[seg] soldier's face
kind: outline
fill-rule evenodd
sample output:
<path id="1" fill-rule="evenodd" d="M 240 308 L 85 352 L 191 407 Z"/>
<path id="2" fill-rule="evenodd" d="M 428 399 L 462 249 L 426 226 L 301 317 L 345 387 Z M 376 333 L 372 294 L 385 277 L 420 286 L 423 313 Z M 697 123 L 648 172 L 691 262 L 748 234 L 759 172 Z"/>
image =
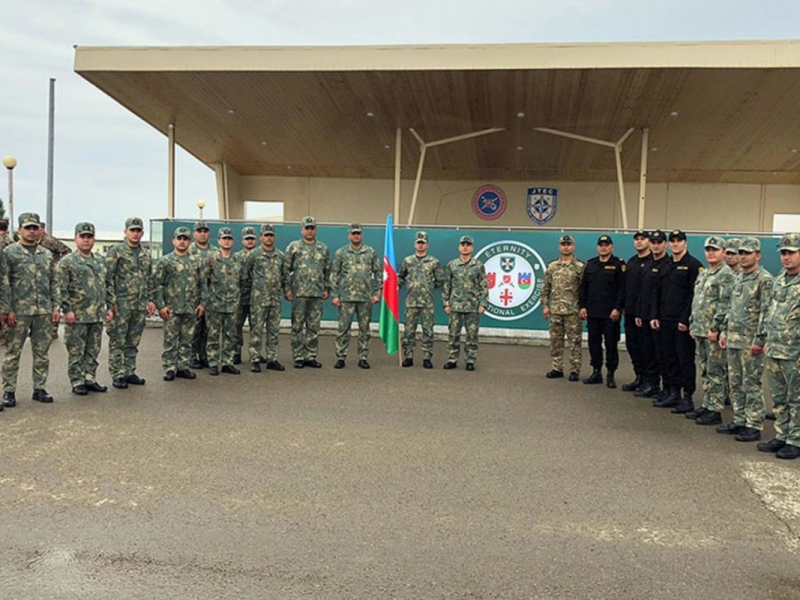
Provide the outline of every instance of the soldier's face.
<path id="1" fill-rule="evenodd" d="M 659 241 L 652 241 L 651 246 L 653 254 L 656 258 L 661 258 L 666 252 L 666 240 L 661 240 Z"/>
<path id="2" fill-rule="evenodd" d="M 678 238 L 671 238 L 669 242 L 670 251 L 674 254 L 680 255 L 686 252 L 687 244 L 687 240 L 682 240 Z"/>
<path id="3" fill-rule="evenodd" d="M 604 242 L 597 245 L 598 255 L 602 257 L 606 257 L 611 255 L 613 251 L 613 245 L 606 242 Z"/>
<path id="4" fill-rule="evenodd" d="M 302 232 L 302 236 L 305 241 L 309 242 L 313 242 L 316 237 L 316 225 L 307 225 L 303 227 Z"/>
<path id="5" fill-rule="evenodd" d="M 722 262 L 724 255 L 723 250 L 709 246 L 705 248 L 705 254 L 706 260 L 709 265 L 713 267 L 718 265 Z"/>
<path id="6" fill-rule="evenodd" d="M 634 238 L 634 247 L 637 252 L 641 252 L 649 248 L 650 242 L 648 238 L 643 236 L 638 236 Z"/>
<path id="7" fill-rule="evenodd" d="M 560 242 L 559 246 L 559 250 L 562 256 L 571 256 L 574 252 L 574 243 L 570 242 Z"/>
<path id="8" fill-rule="evenodd" d="M 733 268 L 740 264 L 740 258 L 738 253 L 735 253 L 726 251 L 725 256 L 725 260 L 729 267 Z"/>
<path id="9" fill-rule="evenodd" d="M 88 233 L 85 233 L 75 237 L 75 241 L 77 249 L 83 254 L 87 254 L 91 252 L 95 243 L 95 239 L 93 235 Z"/>
<path id="10" fill-rule="evenodd" d="M 126 240 L 130 245 L 134 246 L 139 244 L 143 235 L 143 230 L 138 228 L 130 228 L 125 230 L 125 236 Z"/>
<path id="11" fill-rule="evenodd" d="M 473 251 L 473 244 L 468 242 L 460 242 L 459 247 L 459 252 L 461 256 L 470 256 Z"/>
<path id="12" fill-rule="evenodd" d="M 247 250 L 251 250 L 255 247 L 257 243 L 257 239 L 255 238 L 243 238 L 242 243 L 243 247 Z"/>
<path id="13" fill-rule="evenodd" d="M 35 225 L 27 225 L 29 226 L 19 228 L 18 233 L 20 237 L 24 242 L 31 243 L 38 241 L 39 237 L 39 232 L 40 228 Z"/>
<path id="14" fill-rule="evenodd" d="M 760 259 L 760 252 L 748 252 L 739 250 L 738 254 L 738 258 L 739 264 L 744 271 L 748 271 L 753 270 L 757 266 Z"/>
<path id="15" fill-rule="evenodd" d="M 178 254 L 183 254 L 187 252 L 190 244 L 190 240 L 188 236 L 179 236 L 173 239 L 173 245 L 175 249 Z"/>
<path id="16" fill-rule="evenodd" d="M 209 241 L 210 237 L 210 231 L 207 229 L 199 229 L 193 232 L 194 238 L 196 242 L 200 245 L 207 245 Z"/>
<path id="17" fill-rule="evenodd" d="M 800 251 L 795 251 L 784 249 L 780 251 L 782 265 L 789 274 L 793 275 L 800 272 Z"/>
<path id="18" fill-rule="evenodd" d="M 359 247 L 363 240 L 363 236 L 362 232 L 351 232 L 348 237 L 351 243 L 354 247 Z"/>
<path id="19" fill-rule="evenodd" d="M 230 237 L 223 237 L 218 240 L 219 246 L 223 249 L 228 250 L 232 248 L 234 243 L 234 238 Z"/>
<path id="20" fill-rule="evenodd" d="M 428 246 L 428 242 L 421 240 L 417 240 L 415 243 L 415 250 L 416 254 L 420 256 L 424 256 L 427 252 Z"/>
<path id="21" fill-rule="evenodd" d="M 273 233 L 264 233 L 261 237 L 262 244 L 265 248 L 270 250 L 274 247 L 275 237 Z"/>

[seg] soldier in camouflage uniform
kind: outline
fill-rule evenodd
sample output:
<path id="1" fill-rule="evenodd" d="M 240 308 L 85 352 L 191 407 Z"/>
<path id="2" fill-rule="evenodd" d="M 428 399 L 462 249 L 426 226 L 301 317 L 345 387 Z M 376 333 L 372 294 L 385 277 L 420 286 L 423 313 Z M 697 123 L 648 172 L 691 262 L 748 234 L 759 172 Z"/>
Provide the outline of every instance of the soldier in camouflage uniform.
<path id="1" fill-rule="evenodd" d="M 428 234 L 423 231 L 417 231 L 415 238 L 415 254 L 406 257 L 401 264 L 398 273 L 398 289 L 402 288 L 407 283 L 404 331 L 402 344 L 403 350 L 403 367 L 412 367 L 417 325 L 421 320 L 422 331 L 423 367 L 427 369 L 433 368 L 432 361 L 434 342 L 435 306 L 434 290 L 442 287 L 444 282 L 444 271 L 438 259 L 428 254 Z"/>
<path id="2" fill-rule="evenodd" d="M 211 254 L 205 261 L 208 280 L 208 301 L 206 305 L 206 316 L 208 324 L 208 339 L 209 375 L 217 376 L 220 372 L 237 375 L 241 372 L 233 364 L 235 349 L 235 330 L 240 298 L 241 262 L 233 254 L 234 235 L 230 227 L 221 227 L 218 233 L 219 250 Z"/>
<path id="3" fill-rule="evenodd" d="M 574 256 L 575 238 L 570 235 L 561 235 L 559 242 L 560 258 L 549 263 L 544 277 L 541 300 L 544 318 L 550 320 L 550 351 L 552 363 L 551 370 L 546 374 L 546 378 L 560 378 L 564 376 L 563 359 L 565 335 L 570 351 L 570 370 L 569 381 L 578 382 L 582 362 L 581 345 L 582 325 L 579 316 L 579 290 L 585 264 Z"/>
<path id="4" fill-rule="evenodd" d="M 735 274 L 741 272 L 739 253 L 738 255 L 738 250 L 742 241 L 740 238 L 730 238 L 726 241 L 725 248 L 725 261 L 728 266 Z"/>
<path id="5" fill-rule="evenodd" d="M 734 275 L 724 260 L 725 241 L 720 237 L 710 236 L 704 242 L 705 256 L 708 268 L 701 271 L 696 279 L 689 322 L 690 334 L 697 344 L 696 351 L 696 360 L 701 373 L 703 392 L 703 401 L 699 410 L 695 411 L 697 424 L 704 425 L 717 424 L 721 422 L 721 414 L 724 407 L 726 372 L 726 352 L 719 346 L 719 335 L 729 308 L 734 279 Z M 685 399 L 687 406 L 690 400 Z"/>
<path id="6" fill-rule="evenodd" d="M 240 297 L 236 323 L 234 364 L 240 364 L 243 345 L 243 330 L 244 324 L 250 317 L 251 310 L 250 299 L 250 290 L 249 283 L 244 277 L 245 266 L 247 255 L 256 247 L 258 238 L 255 228 L 249 226 L 242 229 L 242 241 L 243 249 L 235 254 L 235 255 L 242 265 L 241 269 L 243 277 L 240 284 Z"/>
<path id="7" fill-rule="evenodd" d="M 745 238 L 738 247 L 740 272 L 736 276 L 731 297 L 731 306 L 723 322 L 720 345 L 727 353 L 728 374 L 733 412 L 733 419 L 730 424 L 717 426 L 717 433 L 735 435 L 735 440 L 744 442 L 760 440 L 765 414 L 765 406 L 762 388 L 764 333 L 762 321 L 769 306 L 773 278 L 771 274 L 760 266 L 760 241 L 756 238 Z"/>
<path id="8" fill-rule="evenodd" d="M 268 370 L 283 371 L 285 367 L 277 360 L 278 338 L 280 327 L 282 297 L 286 290 L 284 278 L 284 253 L 275 247 L 275 234 L 273 225 L 265 222 L 261 227 L 261 245 L 249 254 L 245 263 L 243 279 L 251 289 L 251 317 L 249 354 L 252 372 L 261 372 L 260 363 L 265 362 Z M 266 351 L 263 352 L 265 330 L 266 328 Z"/>
<path id="9" fill-rule="evenodd" d="M 68 353 L 68 374 L 73 394 L 86 395 L 90 392 L 107 392 L 107 387 L 97 382 L 96 374 L 99 364 L 97 360 L 102 345 L 103 323 L 113 321 L 114 314 L 108 302 L 106 283 L 106 260 L 92 252 L 95 241 L 95 227 L 92 223 L 82 222 L 75 226 L 75 241 L 77 252 L 66 255 L 59 263 L 61 308 L 65 322 L 65 342 Z"/>
<path id="10" fill-rule="evenodd" d="M 51 252 L 53 264 L 57 266 L 62 258 L 71 253 L 71 249 L 58 239 L 50 235 L 46 231 L 46 224 L 42 221 L 39 231 L 39 245 Z M 52 324 L 51 333 L 53 341 L 58 339 L 58 323 Z"/>
<path id="11" fill-rule="evenodd" d="M 193 359 L 190 366 L 195 369 L 208 368 L 209 364 L 207 351 L 208 331 L 208 325 L 206 317 L 206 313 L 199 318 L 195 328 L 192 349 L 193 355 Z M 200 258 L 201 262 L 205 262 L 211 254 L 217 251 L 215 247 L 209 243 L 210 235 L 210 230 L 206 221 L 199 221 L 194 224 L 194 228 L 193 232 L 194 240 L 189 249 L 190 255 Z"/>
<path id="12" fill-rule="evenodd" d="M 174 251 L 160 258 L 156 265 L 154 278 L 154 293 L 159 315 L 164 322 L 163 331 L 164 337 L 163 341 L 162 364 L 165 381 L 172 381 L 176 378 L 195 379 L 197 375 L 189 369 L 194 331 L 198 319 L 204 314 L 207 291 L 206 271 L 202 260 L 188 253 L 191 232 L 185 227 L 177 227 L 173 234 Z"/>
<path id="13" fill-rule="evenodd" d="M 131 217 L 125 221 L 125 241 L 110 248 L 106 255 L 107 269 L 107 285 L 109 301 L 114 310 L 114 319 L 109 324 L 107 330 L 109 338 L 109 370 L 113 380 L 112 385 L 118 389 L 126 389 L 129 384 L 144 385 L 146 380 L 135 373 L 137 353 L 147 316 L 151 316 L 155 311 L 152 292 L 152 260 L 148 250 L 142 247 L 140 243 L 143 233 L 143 221 L 137 217 Z"/>
<path id="14" fill-rule="evenodd" d="M 765 364 L 772 397 L 775 416 L 775 438 L 767 442 L 758 442 L 758 450 L 765 452 L 775 452 L 778 458 L 794 459 L 800 456 L 800 233 L 789 233 L 781 238 L 779 248 L 783 269 L 773 280 L 770 303 L 761 330 L 766 336 L 765 352 L 766 356 Z"/>
<path id="15" fill-rule="evenodd" d="M 339 309 L 338 332 L 335 344 L 337 362 L 334 367 L 338 369 L 344 368 L 350 341 L 350 334 L 353 318 L 357 313 L 359 334 L 358 341 L 359 368 L 369 369 L 368 357 L 372 308 L 379 300 L 382 281 L 382 263 L 376 251 L 370 246 L 363 244 L 363 231 L 360 224 L 354 223 L 348 227 L 350 244 L 339 249 L 335 252 L 331 274 L 332 304 Z"/>
<path id="16" fill-rule="evenodd" d="M 286 249 L 284 259 L 284 283 L 286 287 L 285 297 L 292 303 L 291 319 L 292 323 L 292 351 L 295 368 L 311 367 L 318 368 L 322 366 L 317 359 L 319 330 L 322 314 L 322 303 L 330 295 L 330 275 L 331 263 L 328 249 L 325 244 L 316 240 L 316 221 L 312 216 L 305 216 L 301 222 L 302 232 L 302 239 L 291 242 Z"/>
<path id="17" fill-rule="evenodd" d="M 0 258 L 2 255 L 2 251 L 8 246 L 14 243 L 12 238 L 8 231 L 8 220 L 0 220 Z M 4 323 L 0 323 L 0 345 L 5 345 L 7 328 Z M 2 410 L 2 403 L 0 403 L 0 410 Z M 0 272 L 0 277 L 2 276 L 2 272 Z"/>
<path id="18" fill-rule="evenodd" d="M 471 371 L 475 369 L 480 321 L 480 317 L 485 311 L 488 305 L 488 283 L 484 266 L 482 262 L 472 257 L 474 242 L 471 236 L 465 235 L 460 238 L 459 247 L 459 257 L 449 262 L 444 271 L 444 278 L 442 298 L 445 312 L 449 317 L 448 330 L 448 359 L 444 366 L 447 370 L 456 368 L 460 350 L 460 340 L 462 328 L 466 329 L 465 352 L 466 370 Z"/>
<path id="19" fill-rule="evenodd" d="M 4 392 L 3 403 L 6 408 L 16 406 L 15 393 L 21 352 L 26 339 L 30 334 L 33 359 L 33 400 L 45 403 L 53 403 L 53 397 L 44 389 L 49 371 L 49 360 L 48 353 L 51 341 L 51 324 L 58 322 L 60 316 L 57 271 L 52 261 L 50 252 L 38 245 L 39 216 L 35 213 L 24 213 L 19 216 L 19 231 L 20 242 L 9 246 L 3 252 L 3 276 L 0 297 L 0 319 L 8 325 L 7 348 L 2 370 Z"/>

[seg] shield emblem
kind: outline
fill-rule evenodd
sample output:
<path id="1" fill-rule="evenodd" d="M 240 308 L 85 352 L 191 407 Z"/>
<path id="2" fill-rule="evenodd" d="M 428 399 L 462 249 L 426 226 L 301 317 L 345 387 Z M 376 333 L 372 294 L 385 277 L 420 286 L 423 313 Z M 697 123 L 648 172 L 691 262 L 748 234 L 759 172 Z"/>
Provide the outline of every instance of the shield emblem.
<path id="1" fill-rule="evenodd" d="M 500 263 L 501 268 L 504 272 L 509 273 L 514 270 L 516 257 L 514 256 L 506 256 L 501 256 Z"/>
<path id="2" fill-rule="evenodd" d="M 494 272 L 489 272 L 488 274 L 487 272 L 488 289 L 492 289 L 495 287 L 496 283 L 496 273 Z"/>
<path id="3" fill-rule="evenodd" d="M 504 274 L 502 278 L 502 280 L 505 285 L 509 285 L 511 283 L 512 279 L 511 275 L 507 274 Z"/>
<path id="4" fill-rule="evenodd" d="M 526 290 L 530 288 L 532 280 L 532 273 L 518 273 L 518 283 L 521 290 Z"/>
<path id="5" fill-rule="evenodd" d="M 542 225 L 552 220 L 556 213 L 558 192 L 557 188 L 529 188 L 527 192 L 526 211 L 530 219 L 537 224 Z"/>

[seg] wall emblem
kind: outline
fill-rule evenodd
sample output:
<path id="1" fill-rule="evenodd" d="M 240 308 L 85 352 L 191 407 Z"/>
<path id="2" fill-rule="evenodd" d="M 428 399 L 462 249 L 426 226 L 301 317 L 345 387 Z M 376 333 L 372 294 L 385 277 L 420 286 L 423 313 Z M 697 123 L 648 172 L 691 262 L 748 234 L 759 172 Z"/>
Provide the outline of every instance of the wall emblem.
<path id="1" fill-rule="evenodd" d="M 491 318 L 502 321 L 510 321 L 523 318 L 539 307 L 546 264 L 537 252 L 525 244 L 514 241 L 498 241 L 483 247 L 475 256 L 484 263 L 489 286 L 489 306 L 485 314 Z"/>
<path id="2" fill-rule="evenodd" d="M 484 220 L 496 220 L 504 214 L 507 206 L 507 198 L 505 192 L 499 187 L 492 185 L 485 185 L 478 188 L 474 193 L 472 199 L 472 204 L 473 212 L 480 218 Z"/>
<path id="3" fill-rule="evenodd" d="M 539 225 L 543 225 L 553 219 L 556 214 L 557 209 L 558 191 L 556 188 L 548 188 L 539 187 L 535 188 L 528 188 L 527 193 L 526 210 L 529 217 L 533 222 Z"/>

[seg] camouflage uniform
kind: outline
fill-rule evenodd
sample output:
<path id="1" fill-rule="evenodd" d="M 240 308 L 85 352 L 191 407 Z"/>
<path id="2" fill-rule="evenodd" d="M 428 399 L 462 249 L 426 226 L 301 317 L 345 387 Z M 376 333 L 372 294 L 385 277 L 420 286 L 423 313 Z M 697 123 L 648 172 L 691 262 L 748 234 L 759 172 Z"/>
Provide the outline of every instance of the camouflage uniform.
<path id="1" fill-rule="evenodd" d="M 115 317 L 107 328 L 109 339 L 109 370 L 113 380 L 123 380 L 135 373 L 137 352 L 146 321 L 148 304 L 152 298 L 152 260 L 148 251 L 140 245 L 131 248 L 126 241 L 110 248 L 106 255 L 107 269 L 107 287 L 110 305 L 115 307 Z"/>
<path id="2" fill-rule="evenodd" d="M 398 287 L 402 288 L 407 282 L 408 286 L 406 294 L 404 330 L 402 343 L 404 359 L 412 358 L 415 347 L 415 338 L 417 323 L 421 320 L 422 332 L 422 347 L 425 359 L 431 359 L 433 354 L 434 340 L 435 306 L 434 290 L 443 286 L 444 280 L 444 271 L 439 260 L 431 255 L 420 258 L 414 254 L 405 258 L 401 264 L 398 273 Z"/>
<path id="3" fill-rule="evenodd" d="M 245 272 L 246 258 L 251 251 L 244 249 L 235 254 L 236 258 L 240 261 L 242 278 L 240 282 L 240 297 L 236 323 L 235 336 L 235 356 L 241 358 L 243 343 L 243 331 L 244 323 L 251 317 L 250 288 L 250 282 L 245 277 Z M 242 232 L 243 239 L 250 237 L 256 238 L 254 227 L 245 227 Z M 252 321 L 250 325 L 252 329 Z"/>
<path id="4" fill-rule="evenodd" d="M 277 360 L 278 337 L 280 328 L 282 297 L 285 291 L 284 276 L 284 253 L 276 248 L 269 253 L 260 245 L 249 253 L 246 260 L 243 277 L 251 289 L 251 312 L 249 357 L 251 363 L 257 363 L 263 357 L 270 361 Z M 262 356 L 265 328 L 266 330 L 266 356 Z"/>
<path id="5" fill-rule="evenodd" d="M 759 266 L 753 273 L 741 272 L 735 276 L 730 308 L 723 323 L 723 330 L 727 345 L 727 353 L 728 375 L 733 413 L 733 424 L 755 429 L 762 430 L 765 413 L 765 406 L 762 388 L 762 378 L 764 363 L 764 354 L 753 356 L 749 350 L 752 344 L 763 348 L 765 341 L 762 321 L 769 307 L 773 279 L 771 274 Z"/>
<path id="6" fill-rule="evenodd" d="M 74 313 L 76 320 L 74 324 L 65 326 L 65 342 L 68 353 L 68 375 L 72 387 L 96 383 L 96 372 L 99 365 L 97 358 L 101 350 L 103 326 L 108 308 L 106 281 L 106 262 L 104 258 L 93 253 L 87 258 L 76 252 L 66 256 L 59 261 L 61 308 L 63 314 Z"/>
<path id="7" fill-rule="evenodd" d="M 37 244 L 31 247 L 16 242 L 3 251 L 4 268 L 0 298 L 0 314 L 15 313 L 17 320 L 16 325 L 8 328 L 6 353 L 2 368 L 4 392 L 15 392 L 19 367 L 20 356 L 26 339 L 30 333 L 33 361 L 33 390 L 44 390 L 49 371 L 49 358 L 48 353 L 51 341 L 52 312 L 59 310 L 58 277 L 51 253 Z M 20 216 L 20 223 L 30 214 L 26 213 Z"/>
<path id="8" fill-rule="evenodd" d="M 206 315 L 199 318 L 195 327 L 192 348 L 193 358 L 205 365 L 208 361 L 207 347 L 209 331 Z M 199 247 L 196 242 L 192 242 L 189 248 L 189 254 L 200 259 L 201 262 L 205 262 L 218 249 L 210 244 L 204 248 Z"/>
<path id="9" fill-rule="evenodd" d="M 695 282 L 689 327 L 697 343 L 696 358 L 701 374 L 704 396 L 702 406 L 710 411 L 721 413 L 724 408 L 726 371 L 726 355 L 717 342 L 711 342 L 708 338 L 709 332 L 720 332 L 726 315 L 730 307 L 730 300 L 734 279 L 733 271 L 723 261 L 715 268 L 702 270 Z M 710 238 L 705 242 L 708 247 L 710 239 L 713 245 L 719 238 Z"/>
<path id="10" fill-rule="evenodd" d="M 349 244 L 336 251 L 331 272 L 332 298 L 340 300 L 337 337 L 335 343 L 336 359 L 346 359 L 350 342 L 350 333 L 354 315 L 358 315 L 358 354 L 360 360 L 368 357 L 370 334 L 370 324 L 373 304 L 371 299 L 380 295 L 382 279 L 382 262 L 377 253 L 372 247 L 362 244 L 358 249 Z"/>
<path id="11" fill-rule="evenodd" d="M 235 330 L 240 298 L 241 261 L 234 256 L 224 257 L 221 250 L 218 250 L 206 260 L 206 271 L 208 279 L 208 300 L 206 307 L 208 326 L 208 355 L 210 367 L 232 366 L 235 352 Z"/>
<path id="12" fill-rule="evenodd" d="M 461 328 L 466 328 L 465 353 L 466 364 L 474 364 L 477 355 L 480 318 L 479 307 L 488 307 L 488 284 L 483 263 L 472 257 L 467 263 L 458 258 L 449 262 L 444 271 L 442 299 L 444 306 L 449 308 L 448 362 L 457 362 L 460 351 Z"/>
<path id="13" fill-rule="evenodd" d="M 13 239 L 10 233 L 6 231 L 0 235 L 0 250 L 2 250 L 14 243 Z"/>
<path id="14" fill-rule="evenodd" d="M 301 239 L 291 242 L 286 249 L 284 259 L 284 283 L 292 295 L 292 310 L 291 314 L 292 328 L 292 352 L 294 361 L 315 360 L 318 352 L 318 337 L 322 311 L 323 295 L 330 292 L 330 276 L 331 262 L 328 248 L 325 244 L 317 240 L 310 244 Z"/>
<path id="15" fill-rule="evenodd" d="M 582 325 L 579 316 L 579 291 L 585 263 L 575 257 L 567 263 L 559 259 L 549 262 L 543 281 L 541 304 L 550 310 L 550 351 L 553 371 L 563 372 L 564 335 L 570 348 L 570 373 L 579 373 L 582 365 L 581 343 Z"/>
<path id="16" fill-rule="evenodd" d="M 53 264 L 57 267 L 61 259 L 71 253 L 71 249 L 59 240 L 52 236 L 46 233 L 44 233 L 39 243 L 40 246 L 50 251 L 52 255 Z M 54 340 L 58 338 L 58 331 L 59 323 L 51 323 L 51 335 Z"/>
<path id="17" fill-rule="evenodd" d="M 765 366 L 772 396 L 776 439 L 792 446 L 800 446 L 800 370 L 797 365 L 800 355 L 800 274 L 790 275 L 783 269 L 773 280 L 769 307 L 763 320 L 761 333 L 766 336 L 765 355 Z M 782 239 L 779 247 L 800 249 L 800 234 L 789 234 Z"/>
<path id="18" fill-rule="evenodd" d="M 197 307 L 206 304 L 207 284 L 204 265 L 198 257 L 189 255 L 178 256 L 174 251 L 160 258 L 156 265 L 154 278 L 154 293 L 156 305 L 159 311 L 165 308 L 171 309 L 171 315 L 163 324 L 164 333 L 162 359 L 162 366 L 165 373 L 187 370 L 191 359 L 191 346 L 197 321 L 196 311 Z"/>

